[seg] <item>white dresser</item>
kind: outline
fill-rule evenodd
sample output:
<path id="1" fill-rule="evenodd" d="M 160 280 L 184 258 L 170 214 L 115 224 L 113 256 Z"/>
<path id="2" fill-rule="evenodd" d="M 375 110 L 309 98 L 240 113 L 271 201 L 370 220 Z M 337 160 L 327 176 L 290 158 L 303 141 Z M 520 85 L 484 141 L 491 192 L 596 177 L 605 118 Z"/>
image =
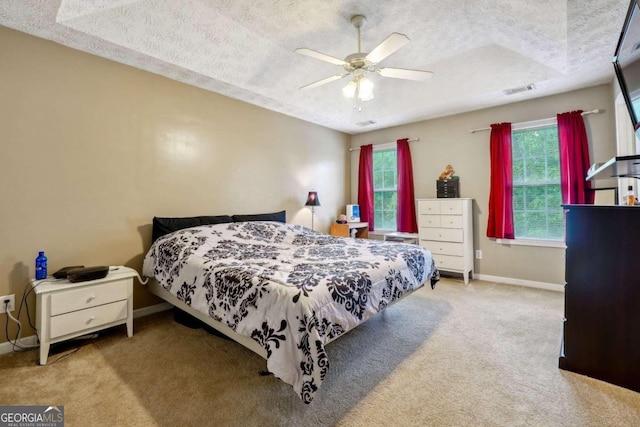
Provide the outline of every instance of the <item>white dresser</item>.
<path id="1" fill-rule="evenodd" d="M 418 211 L 419 244 L 430 250 L 433 255 L 439 270 L 451 272 L 462 273 L 464 278 L 464 283 L 468 284 L 469 274 L 473 275 L 474 265 L 473 253 L 472 198 L 439 198 L 437 199 L 417 199 Z"/>

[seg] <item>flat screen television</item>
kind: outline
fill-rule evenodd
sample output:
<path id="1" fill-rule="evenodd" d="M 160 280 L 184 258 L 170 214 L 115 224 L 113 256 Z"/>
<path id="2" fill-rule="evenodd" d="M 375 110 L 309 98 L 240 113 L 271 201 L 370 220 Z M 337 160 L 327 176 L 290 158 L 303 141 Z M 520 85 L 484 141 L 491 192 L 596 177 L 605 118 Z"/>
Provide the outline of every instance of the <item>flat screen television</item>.
<path id="1" fill-rule="evenodd" d="M 638 0 L 632 0 L 630 4 L 613 59 L 613 63 L 617 79 L 624 97 L 636 135 L 640 136 L 640 21 L 640 9 L 638 4 Z"/>

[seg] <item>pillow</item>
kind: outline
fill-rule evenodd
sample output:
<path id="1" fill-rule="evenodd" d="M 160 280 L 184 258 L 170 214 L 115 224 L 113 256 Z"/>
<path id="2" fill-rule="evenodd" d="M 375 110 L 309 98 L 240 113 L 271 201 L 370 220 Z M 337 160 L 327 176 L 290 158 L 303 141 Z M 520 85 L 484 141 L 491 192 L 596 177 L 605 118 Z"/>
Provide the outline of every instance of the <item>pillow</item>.
<path id="1" fill-rule="evenodd" d="M 242 215 L 232 215 L 233 222 L 258 221 L 273 221 L 277 222 L 286 223 L 286 211 L 283 210 L 279 212 L 258 214 Z"/>
<path id="2" fill-rule="evenodd" d="M 217 216 L 205 216 L 193 217 L 171 218 L 169 217 L 165 218 L 155 217 L 153 218 L 152 239 L 152 243 L 162 236 L 178 230 L 204 225 L 224 223 L 229 223 L 233 222 L 232 218 L 227 215 L 221 215 Z"/>

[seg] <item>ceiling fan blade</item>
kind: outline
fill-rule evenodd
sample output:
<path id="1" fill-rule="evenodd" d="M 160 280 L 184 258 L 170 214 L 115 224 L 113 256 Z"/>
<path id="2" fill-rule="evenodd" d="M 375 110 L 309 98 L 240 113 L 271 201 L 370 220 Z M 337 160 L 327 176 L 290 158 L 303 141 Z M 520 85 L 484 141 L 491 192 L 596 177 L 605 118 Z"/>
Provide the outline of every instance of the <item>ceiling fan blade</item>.
<path id="1" fill-rule="evenodd" d="M 337 80 L 341 79 L 351 74 L 347 73 L 346 73 L 341 75 L 336 75 L 325 78 L 307 85 L 301 87 L 300 89 L 309 89 L 317 87 L 331 82 Z"/>
<path id="2" fill-rule="evenodd" d="M 367 60 L 373 63 L 377 63 L 381 61 L 408 43 L 410 40 L 406 35 L 398 33 L 393 33 L 389 36 L 366 56 Z"/>
<path id="3" fill-rule="evenodd" d="M 395 68 L 379 68 L 376 72 L 383 77 L 387 77 L 403 79 L 418 81 L 424 81 L 432 77 L 433 73 L 429 71 L 415 70 Z"/>
<path id="4" fill-rule="evenodd" d="M 337 65 L 341 65 L 341 66 L 345 65 L 345 61 L 310 49 L 304 48 L 299 48 L 294 52 L 327 62 Z"/>

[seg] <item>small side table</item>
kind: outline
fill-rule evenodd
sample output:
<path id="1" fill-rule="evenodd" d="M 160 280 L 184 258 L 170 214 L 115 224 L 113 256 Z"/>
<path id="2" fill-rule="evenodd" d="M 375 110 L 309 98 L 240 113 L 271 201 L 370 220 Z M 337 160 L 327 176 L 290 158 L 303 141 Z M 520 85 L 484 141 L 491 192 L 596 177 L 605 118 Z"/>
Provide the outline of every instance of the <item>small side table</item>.
<path id="1" fill-rule="evenodd" d="M 133 279 L 138 275 L 136 271 L 127 267 L 117 266 L 111 267 L 107 277 L 91 281 L 72 283 L 67 280 L 56 280 L 50 277 L 42 280 L 32 280 L 31 285 L 36 296 L 36 321 L 40 342 L 40 365 L 46 365 L 51 344 L 63 341 L 110 327 L 126 323 L 128 337 L 133 336 Z"/>
<path id="2" fill-rule="evenodd" d="M 350 222 L 345 224 L 332 223 L 331 225 L 330 234 L 333 236 L 346 237 L 365 238 L 365 239 L 369 237 L 369 230 L 367 222 Z M 355 237 L 353 234 L 355 231 Z"/>

